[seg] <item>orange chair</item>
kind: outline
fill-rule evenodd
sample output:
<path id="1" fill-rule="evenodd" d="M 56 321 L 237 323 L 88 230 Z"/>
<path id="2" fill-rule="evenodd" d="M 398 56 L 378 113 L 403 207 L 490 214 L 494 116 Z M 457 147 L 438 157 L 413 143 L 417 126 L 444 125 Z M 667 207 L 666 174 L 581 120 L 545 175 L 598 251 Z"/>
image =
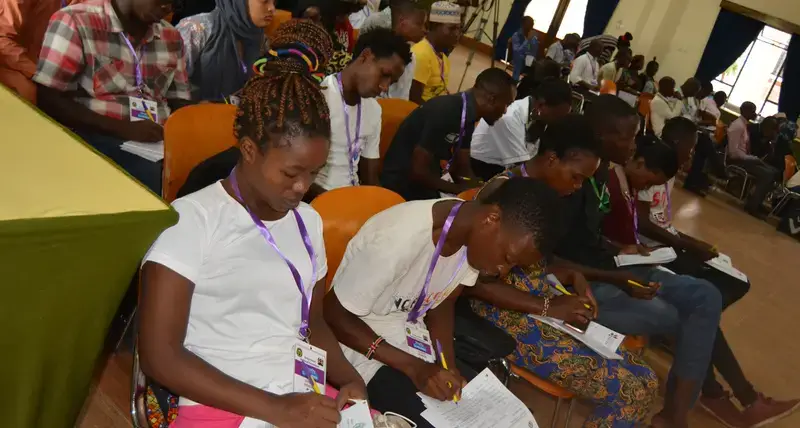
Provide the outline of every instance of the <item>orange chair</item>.
<path id="1" fill-rule="evenodd" d="M 279 10 L 276 10 L 272 21 L 269 26 L 264 29 L 267 38 L 272 38 L 277 30 L 283 23 L 288 21 L 292 19 L 292 13 L 289 11 L 277 9 Z"/>
<path id="2" fill-rule="evenodd" d="M 380 151 L 381 165 L 387 151 L 400 125 L 410 113 L 418 107 L 416 103 L 401 99 L 379 99 L 378 102 L 382 109 L 382 124 L 380 142 Z"/>
<path id="3" fill-rule="evenodd" d="M 617 93 L 617 86 L 615 82 L 608 80 L 604 80 L 601 85 L 600 91 L 598 91 L 602 94 L 609 94 L 616 95 Z"/>
<path id="4" fill-rule="evenodd" d="M 473 200 L 474 200 L 478 193 L 482 188 L 483 187 L 477 187 L 475 188 L 469 189 L 458 194 L 457 196 L 458 198 L 466 201 Z"/>
<path id="5" fill-rule="evenodd" d="M 797 164 L 796 160 L 793 155 L 790 154 L 785 156 L 785 167 L 783 177 L 785 178 L 783 179 L 784 183 L 790 179 L 797 171 Z"/>
<path id="6" fill-rule="evenodd" d="M 353 186 L 340 188 L 328 191 L 320 195 L 311 202 L 311 206 L 319 212 L 323 222 L 323 232 L 328 263 L 327 288 L 331 287 L 333 278 L 343 257 L 348 243 L 368 219 L 378 213 L 395 205 L 405 202 L 401 196 L 385 188 L 373 186 Z"/>
<path id="7" fill-rule="evenodd" d="M 556 404 L 552 418 L 551 427 L 556 427 L 557 422 L 561 405 L 566 399 L 569 403 L 569 405 L 564 426 L 568 428 L 570 421 L 575 401 L 575 395 L 571 392 L 547 380 L 540 378 L 528 370 L 511 364 L 511 373 L 525 380 L 544 393 L 556 398 Z"/>
<path id="8" fill-rule="evenodd" d="M 727 127 L 721 120 L 717 120 L 714 136 L 715 142 L 718 144 L 722 144 L 727 135 Z"/>
<path id="9" fill-rule="evenodd" d="M 175 199 L 178 191 L 185 181 L 192 169 L 202 161 L 236 144 L 233 127 L 236 111 L 235 106 L 224 104 L 199 104 L 181 108 L 168 118 L 164 130 L 164 145 L 165 153 L 163 171 L 163 181 L 162 194 L 165 200 L 169 202 Z"/>

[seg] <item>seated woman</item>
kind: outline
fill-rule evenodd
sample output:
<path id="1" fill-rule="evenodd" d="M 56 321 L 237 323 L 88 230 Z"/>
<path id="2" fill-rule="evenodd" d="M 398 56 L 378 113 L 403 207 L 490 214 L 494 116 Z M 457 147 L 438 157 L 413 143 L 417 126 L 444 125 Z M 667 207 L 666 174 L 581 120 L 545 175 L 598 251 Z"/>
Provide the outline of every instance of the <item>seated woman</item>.
<path id="1" fill-rule="evenodd" d="M 293 18 L 308 19 L 324 28 L 333 40 L 334 52 L 325 69 L 325 75 L 331 75 L 340 72 L 349 64 L 352 58 L 351 52 L 356 40 L 352 35 L 352 26 L 349 31 L 343 24 L 342 18 L 346 19 L 348 14 L 344 13 L 347 6 L 342 0 L 301 0 L 293 13 Z"/>
<path id="2" fill-rule="evenodd" d="M 513 266 L 538 264 L 553 246 L 559 228 L 559 197 L 541 182 L 517 178 L 504 183 L 492 196 L 480 202 L 443 199 L 407 202 L 388 209 L 371 218 L 350 242 L 333 282 L 333 289 L 325 298 L 325 316 L 340 341 L 345 347 L 345 354 L 367 383 L 371 405 L 380 412 L 391 411 L 406 416 L 422 428 L 432 427 L 420 414 L 426 408 L 417 395 L 418 391 L 441 401 L 450 401 L 473 374 L 467 367 L 457 367 L 454 352 L 454 305 L 463 288 L 472 286 L 479 274 L 505 276 Z M 449 370 L 436 363 L 433 351 L 440 345 Z"/>
<path id="3" fill-rule="evenodd" d="M 651 368 L 639 357 L 624 349 L 619 350 L 623 360 L 606 360 L 577 340 L 528 316 L 530 313 L 557 318 L 578 325 L 585 324 L 595 315 L 583 305 L 588 304 L 596 312 L 597 306 L 588 283 L 580 274 L 548 270 L 564 284 L 572 284 L 577 296 L 558 295 L 545 276 L 542 267 L 535 265 L 525 269 L 515 269 L 504 279 L 505 283 L 538 298 L 538 306 L 530 307 L 518 301 L 500 302 L 481 284 L 498 280 L 480 278 L 475 287 L 466 290 L 465 295 L 473 298 L 472 307 L 475 312 L 515 338 L 518 342 L 516 350 L 508 358 L 515 364 L 574 393 L 579 397 L 594 402 L 596 407 L 584 423 L 584 427 L 633 427 L 642 422 L 647 416 L 658 389 L 658 380 Z M 543 181 L 562 195 L 568 195 L 581 188 L 583 182 L 593 175 L 599 164 L 600 144 L 596 140 L 584 116 L 571 115 L 550 125 L 543 135 L 538 155 L 509 173 L 510 175 L 528 177 Z M 509 179 L 505 176 L 497 176 L 479 194 L 477 199 L 492 198 L 496 189 Z"/>
<path id="4" fill-rule="evenodd" d="M 640 91 L 638 90 L 639 82 L 639 73 L 644 67 L 644 55 L 634 55 L 631 60 L 630 64 L 625 68 L 624 68 L 620 77 L 617 82 L 617 86 L 619 90 L 638 95 Z"/>
<path id="5" fill-rule="evenodd" d="M 199 14 L 185 18 L 176 26 L 183 38 L 186 57 L 187 70 L 192 88 L 192 99 L 196 101 L 222 101 L 241 90 L 253 73 L 251 65 L 265 52 L 267 42 L 264 30 L 272 21 L 275 11 L 274 0 L 218 0 L 216 8 L 212 12 Z"/>
<path id="6" fill-rule="evenodd" d="M 327 267 L 320 215 L 300 201 L 328 156 L 330 132 L 329 113 L 325 100 L 304 59 L 295 53 L 273 58 L 263 74 L 250 80 L 243 90 L 234 129 L 239 142 L 240 159 L 228 178 L 173 202 L 180 216 L 177 224 L 163 232 L 146 255 L 142 270 L 143 290 L 140 311 L 140 357 L 145 374 L 180 397 L 178 417 L 170 427 L 334 427 L 340 420 L 339 409 L 351 398 L 366 399 L 365 383 L 344 356 L 324 319 L 322 303 Z M 308 53 L 323 61 L 331 56 L 331 41 L 321 28 L 304 20 L 284 24 L 275 39 L 308 46 Z M 310 391 L 328 383 L 340 388 L 338 401 Z M 316 364 L 295 355 L 316 355 L 327 351 L 327 373 Z"/>

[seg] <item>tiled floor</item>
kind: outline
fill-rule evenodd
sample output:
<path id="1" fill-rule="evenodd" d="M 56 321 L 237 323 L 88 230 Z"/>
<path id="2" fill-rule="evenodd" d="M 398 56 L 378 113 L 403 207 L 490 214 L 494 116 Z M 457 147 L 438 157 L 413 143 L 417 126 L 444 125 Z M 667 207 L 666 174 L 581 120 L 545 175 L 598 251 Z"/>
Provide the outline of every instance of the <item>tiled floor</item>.
<path id="1" fill-rule="evenodd" d="M 715 244 L 732 258 L 736 267 L 748 274 L 753 285 L 749 295 L 728 310 L 723 317 L 723 329 L 745 372 L 759 391 L 780 398 L 800 396 L 800 368 L 797 364 L 800 344 L 792 335 L 800 325 L 796 311 L 800 304 L 797 289 L 800 272 L 800 244 L 775 231 L 774 227 L 749 217 L 737 207 L 717 199 L 700 199 L 678 189 L 674 199 L 675 224 L 682 231 Z M 87 400 L 83 416 L 77 426 L 81 428 L 106 428 L 129 427 L 129 394 L 131 358 L 127 353 L 111 357 Z M 537 392 L 530 392 L 528 404 L 532 409 L 541 427 L 549 426 L 554 401 Z M 456 91 L 468 52 L 460 47 L 450 56 L 453 67 L 450 91 Z M 478 73 L 490 64 L 484 55 L 476 54 L 472 66 L 467 71 L 465 87 L 469 87 Z M 694 410 L 692 417 L 692 427 L 712 428 L 723 427 L 699 410 Z M 669 363 L 660 355 L 648 353 L 647 358 L 663 378 Z M 800 412 L 771 426 L 775 428 L 800 428 Z M 582 404 L 577 407 L 570 428 L 580 427 L 588 408 Z M 525 389 L 525 385 L 517 385 L 514 389 Z"/>

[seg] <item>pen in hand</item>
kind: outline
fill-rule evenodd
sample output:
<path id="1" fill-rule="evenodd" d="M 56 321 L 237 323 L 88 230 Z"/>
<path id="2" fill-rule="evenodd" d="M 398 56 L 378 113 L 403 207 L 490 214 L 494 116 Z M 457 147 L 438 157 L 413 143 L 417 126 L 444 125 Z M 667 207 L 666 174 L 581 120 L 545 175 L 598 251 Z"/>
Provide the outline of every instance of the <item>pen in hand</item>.
<path id="1" fill-rule="evenodd" d="M 445 370 L 449 370 L 445 359 L 440 341 L 437 338 L 436 342 L 437 350 L 442 366 Z M 453 402 L 457 404 L 459 401 L 458 395 L 457 394 L 453 396 Z M 453 386 L 449 381 L 448 383 L 448 387 L 452 389 Z"/>

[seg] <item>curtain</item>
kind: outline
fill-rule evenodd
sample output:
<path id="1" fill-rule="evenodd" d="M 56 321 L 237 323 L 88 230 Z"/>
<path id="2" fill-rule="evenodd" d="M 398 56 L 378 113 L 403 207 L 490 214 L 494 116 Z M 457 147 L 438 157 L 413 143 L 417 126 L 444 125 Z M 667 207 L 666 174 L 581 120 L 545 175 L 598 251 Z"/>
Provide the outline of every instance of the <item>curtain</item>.
<path id="1" fill-rule="evenodd" d="M 710 81 L 722 73 L 738 59 L 751 43 L 755 40 L 764 27 L 764 23 L 748 17 L 723 9 L 721 9 L 717 18 L 695 74 L 700 81 Z"/>
<path id="2" fill-rule="evenodd" d="M 498 35 L 494 48 L 494 54 L 495 60 L 500 60 L 505 59 L 506 49 L 507 51 L 508 41 L 514 33 L 521 29 L 521 23 L 527 7 L 530 4 L 531 0 L 514 0 L 512 4 L 506 21 Z M 491 24 L 487 24 L 488 28 Z"/>
<path id="3" fill-rule="evenodd" d="M 779 100 L 779 111 L 786 113 L 789 120 L 793 122 L 796 121 L 800 112 L 800 35 L 793 33 L 788 49 L 788 51 L 784 66 L 780 97 Z"/>
<path id="4" fill-rule="evenodd" d="M 588 0 L 584 22 L 584 29 L 582 37 L 587 38 L 603 34 L 607 26 L 611 19 L 614 12 L 618 5 L 619 0 Z"/>

